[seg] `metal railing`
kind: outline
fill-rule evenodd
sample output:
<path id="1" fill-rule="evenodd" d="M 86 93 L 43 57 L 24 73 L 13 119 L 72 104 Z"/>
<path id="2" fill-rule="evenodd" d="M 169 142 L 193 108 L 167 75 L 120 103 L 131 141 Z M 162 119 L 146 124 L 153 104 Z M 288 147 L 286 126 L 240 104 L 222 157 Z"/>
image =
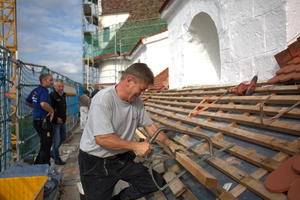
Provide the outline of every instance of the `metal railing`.
<path id="1" fill-rule="evenodd" d="M 34 157 L 36 151 L 40 144 L 39 138 L 32 124 L 33 122 L 31 108 L 26 105 L 25 101 L 30 92 L 39 85 L 39 77 L 41 73 L 47 73 L 51 74 L 54 80 L 58 78 L 63 80 L 64 82 L 73 87 L 78 95 L 67 96 L 67 122 L 68 120 L 67 128 L 70 128 L 78 118 L 78 102 L 79 96 L 83 94 L 84 89 L 82 84 L 71 80 L 67 77 L 49 69 L 48 67 L 32 64 L 24 63 L 18 60 L 14 60 L 11 52 L 7 48 L 0 46 L 0 93 L 0 106 L 1 148 L 1 152 L 0 156 L 1 160 L 1 172 L 7 169 L 14 160 L 21 161 L 27 157 Z M 15 91 L 11 91 L 14 84 L 15 84 Z M 49 88 L 50 93 L 54 88 Z"/>

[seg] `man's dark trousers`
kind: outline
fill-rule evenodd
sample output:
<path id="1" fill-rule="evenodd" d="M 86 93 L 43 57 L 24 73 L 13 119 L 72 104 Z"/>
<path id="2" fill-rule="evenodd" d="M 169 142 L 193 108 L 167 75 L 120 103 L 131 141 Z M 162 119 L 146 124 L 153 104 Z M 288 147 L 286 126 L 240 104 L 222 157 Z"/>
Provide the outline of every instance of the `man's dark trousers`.
<path id="1" fill-rule="evenodd" d="M 40 138 L 40 149 L 37 157 L 34 163 L 35 164 L 47 164 L 51 165 L 50 160 L 50 151 L 52 144 L 53 131 L 52 124 L 50 121 L 49 117 L 46 117 L 47 121 L 46 124 L 44 123 L 42 118 L 34 119 L 33 121 L 33 125 L 37 132 Z"/>
<path id="2" fill-rule="evenodd" d="M 94 156 L 80 150 L 78 157 L 81 180 L 83 186 L 84 194 L 84 199 L 95 200 L 110 200 L 112 197 L 112 193 L 114 189 L 115 184 L 120 180 L 127 181 L 130 185 L 129 187 L 122 190 L 115 199 L 136 199 L 144 196 L 150 193 L 158 190 L 149 173 L 147 168 L 141 163 L 136 163 L 133 161 L 134 157 L 129 153 L 120 154 L 117 158 L 113 159 L 105 159 Z M 156 182 L 158 183 L 161 188 L 164 182 L 161 176 L 157 172 L 153 171 Z"/>

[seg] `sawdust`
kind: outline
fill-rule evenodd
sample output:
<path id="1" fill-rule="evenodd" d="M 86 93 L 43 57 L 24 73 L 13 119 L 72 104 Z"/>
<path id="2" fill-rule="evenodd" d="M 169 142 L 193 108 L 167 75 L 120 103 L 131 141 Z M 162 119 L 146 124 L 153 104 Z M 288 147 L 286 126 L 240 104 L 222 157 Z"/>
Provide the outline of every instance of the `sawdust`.
<path id="1" fill-rule="evenodd" d="M 238 158 L 234 157 L 230 157 L 226 159 L 226 163 L 227 162 L 231 164 L 236 164 L 241 165 L 241 162 L 236 159 Z"/>

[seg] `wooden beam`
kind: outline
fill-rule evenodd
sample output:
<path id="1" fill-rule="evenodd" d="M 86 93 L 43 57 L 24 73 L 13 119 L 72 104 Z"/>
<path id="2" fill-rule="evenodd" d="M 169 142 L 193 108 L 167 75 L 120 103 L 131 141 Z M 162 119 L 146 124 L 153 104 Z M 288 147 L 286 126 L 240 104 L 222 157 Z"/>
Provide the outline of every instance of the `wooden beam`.
<path id="1" fill-rule="evenodd" d="M 224 86 L 226 87 L 219 86 L 212 88 L 213 87 L 208 87 L 204 88 L 207 90 L 197 91 L 200 88 L 191 88 L 187 90 L 169 90 L 163 91 L 158 95 L 167 96 L 188 96 L 194 95 L 192 96 L 209 95 L 220 95 L 227 91 L 227 89 L 231 87 L 229 86 Z M 255 89 L 255 93 L 270 93 L 283 94 L 300 93 L 300 92 L 297 88 L 297 85 L 283 85 L 281 86 L 272 86 L 256 87 Z M 144 94 L 145 97 L 147 95 L 145 94 L 150 94 L 150 92 Z M 215 89 L 216 90 L 211 90 L 211 89 Z"/>
<path id="2" fill-rule="evenodd" d="M 274 193 L 270 192 L 264 187 L 264 183 L 253 177 L 245 172 L 234 166 L 221 159 L 216 156 L 209 158 L 205 161 L 211 165 L 236 181 L 240 183 L 248 189 L 250 190 L 264 199 L 279 199 L 277 200 L 283 199 L 287 199 L 287 195 L 280 193 Z M 176 140 L 182 145 L 187 147 L 193 144 L 185 140 Z M 197 148 L 193 148 L 190 150 L 197 154 L 201 155 L 203 151 L 198 151 Z"/>
<path id="3" fill-rule="evenodd" d="M 272 171 L 276 169 L 281 163 L 275 161 L 267 157 L 257 153 L 252 150 L 250 150 L 236 145 L 231 148 L 226 150 L 227 151 L 234 155 L 243 159 L 253 164 L 266 169 L 269 171 Z M 150 117 L 154 120 L 162 122 L 161 123 L 171 127 L 177 128 L 183 130 L 189 131 L 195 133 L 200 133 L 204 135 L 208 136 L 207 134 L 179 125 L 176 124 L 168 121 L 165 121 L 158 117 L 154 117 L 152 116 Z M 228 142 L 221 139 L 217 139 L 213 137 L 211 139 L 215 147 L 222 148 L 227 146 L 232 144 Z"/>
<path id="4" fill-rule="evenodd" d="M 183 193 L 186 189 L 186 188 L 183 184 L 178 178 L 177 180 L 176 180 L 172 183 L 169 185 L 169 187 L 174 195 L 177 197 L 178 197 L 183 194 Z M 176 174 L 172 171 L 170 170 L 166 172 L 163 176 L 163 177 L 168 184 L 172 179 L 176 177 Z"/>
<path id="5" fill-rule="evenodd" d="M 230 102 L 249 103 L 260 103 L 264 101 L 269 95 L 264 95 L 260 96 L 224 96 L 217 101 L 222 102 Z M 300 96 L 296 95 L 291 95 L 277 96 L 275 95 L 270 98 L 267 102 L 267 103 L 278 104 L 288 104 L 286 105 L 294 104 L 300 101 Z M 180 97 L 182 96 L 174 97 L 155 96 L 151 97 L 154 99 L 159 99 L 173 100 L 183 101 L 200 102 L 206 97 Z M 213 96 L 206 100 L 206 101 L 211 103 L 211 102 L 215 101 L 218 97 L 217 96 Z"/>
<path id="6" fill-rule="evenodd" d="M 275 121 L 271 124 L 267 126 L 261 124 L 260 118 L 245 115 L 229 114 L 217 112 L 211 112 L 203 111 L 199 113 L 196 116 L 215 119 L 243 124 L 251 126 L 259 127 L 272 130 L 280 131 L 282 132 L 300 136 L 300 124 L 293 123 L 289 122 L 279 121 Z M 152 107 L 172 111 L 178 113 L 189 114 L 191 110 L 171 107 L 158 105 L 152 105 Z M 299 111 L 298 116 L 300 116 L 300 109 Z M 148 108 L 149 110 L 152 108 Z"/>
<path id="7" fill-rule="evenodd" d="M 237 128 L 224 125 L 215 123 L 207 122 L 200 120 L 191 118 L 183 117 L 178 115 L 174 115 L 152 109 L 146 109 L 152 113 L 160 114 L 159 115 L 168 117 L 169 119 L 173 119 L 185 123 L 197 126 L 218 132 L 222 132 L 224 134 L 254 143 L 263 146 L 279 151 L 281 151 L 290 155 L 293 155 L 298 152 L 298 149 L 296 145 L 290 142 L 269 136 L 244 130 Z M 154 120 L 154 117 L 157 121 L 161 121 L 162 120 L 157 117 L 151 116 Z"/>
<path id="8" fill-rule="evenodd" d="M 183 166 L 199 181 L 204 185 L 208 187 L 216 187 L 218 183 L 217 179 L 201 167 L 200 166 L 185 155 L 180 153 L 177 153 L 176 156 L 176 160 Z"/>
<path id="9" fill-rule="evenodd" d="M 229 104 L 214 104 L 208 109 L 213 110 L 220 110 L 229 111 L 242 112 L 242 113 L 246 112 L 259 114 L 260 110 L 259 106 L 255 105 L 249 105 Z M 154 104 L 156 103 L 170 105 L 179 107 L 180 106 L 187 108 L 194 108 L 196 107 L 198 103 L 178 102 L 163 100 L 155 100 L 151 99 L 144 105 L 155 107 L 159 104 Z M 264 106 L 264 111 L 266 115 L 273 116 L 277 115 L 278 113 L 282 111 L 282 107 L 281 107 Z M 294 108 L 294 109 L 283 115 L 281 116 L 283 117 L 300 119 L 300 109 L 296 108 Z M 199 109 L 200 109 L 206 106 L 200 104 Z"/>

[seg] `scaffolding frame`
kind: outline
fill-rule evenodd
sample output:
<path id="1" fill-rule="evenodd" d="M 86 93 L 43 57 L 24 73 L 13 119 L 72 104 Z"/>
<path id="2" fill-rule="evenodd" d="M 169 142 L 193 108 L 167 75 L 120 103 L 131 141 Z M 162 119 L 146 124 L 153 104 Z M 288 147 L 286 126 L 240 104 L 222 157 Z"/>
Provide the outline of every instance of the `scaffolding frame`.
<path id="1" fill-rule="evenodd" d="M 98 28 L 98 1 L 96 0 L 90 1 L 92 0 L 82 0 L 82 66 L 83 84 L 86 84 L 86 89 L 92 88 L 95 83 L 96 83 L 97 77 L 97 69 L 95 68 L 93 56 L 94 48 L 94 36 L 98 31 L 97 26 Z M 90 35 L 91 40 L 88 40 L 88 39 Z"/>
<path id="2" fill-rule="evenodd" d="M 100 80 L 108 80 L 106 79 L 115 80 L 108 83 L 107 81 L 102 82 L 98 83 L 102 85 L 112 84 L 116 84 L 119 80 L 122 75 L 122 72 L 125 70 L 124 65 L 124 60 L 128 60 L 128 52 L 129 54 L 139 41 L 139 40 L 143 38 L 160 32 L 161 31 L 166 30 L 167 24 L 165 21 L 158 17 L 127 21 L 109 26 L 109 32 L 104 31 L 99 29 L 98 35 L 94 35 L 94 41 L 98 38 L 98 48 L 94 48 L 94 52 L 96 63 L 97 68 L 100 72 L 99 76 Z M 100 62 L 103 59 L 109 59 L 114 60 L 114 69 L 102 69 Z M 105 34 L 109 34 L 110 38 L 108 42 L 104 41 Z M 119 66 L 117 66 L 117 62 L 119 62 Z"/>

